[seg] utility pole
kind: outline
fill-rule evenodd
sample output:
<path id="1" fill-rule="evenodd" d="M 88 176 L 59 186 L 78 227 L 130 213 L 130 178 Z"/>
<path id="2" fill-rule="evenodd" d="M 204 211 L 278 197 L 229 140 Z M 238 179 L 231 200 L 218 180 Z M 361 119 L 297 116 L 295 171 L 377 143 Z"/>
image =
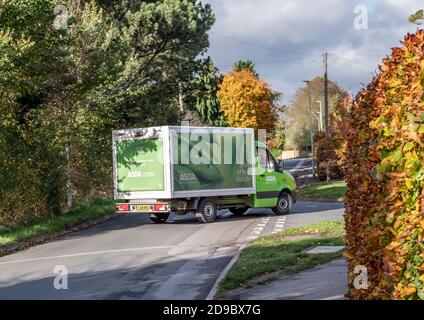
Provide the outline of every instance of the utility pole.
<path id="1" fill-rule="evenodd" d="M 318 112 L 319 118 L 319 131 L 322 132 L 323 132 L 323 120 L 322 115 L 323 117 L 322 108 L 322 103 L 319 99 L 318 101 L 315 101 L 319 103 L 319 109 L 320 111 Z"/>
<path id="2" fill-rule="evenodd" d="M 312 162 L 312 172 L 314 179 L 315 177 L 315 155 L 314 148 L 313 129 L 313 118 L 312 120 L 313 115 L 311 99 L 310 83 L 311 82 L 307 80 L 303 81 L 303 82 L 307 83 L 308 87 L 308 103 L 309 117 L 310 137 L 311 142 Z"/>
<path id="3" fill-rule="evenodd" d="M 328 54 L 326 51 L 324 54 L 324 103 L 324 112 L 325 122 L 324 120 L 325 126 L 324 124 L 325 130 L 325 134 L 328 138 L 329 134 L 329 123 L 328 119 L 329 115 L 328 104 Z"/>

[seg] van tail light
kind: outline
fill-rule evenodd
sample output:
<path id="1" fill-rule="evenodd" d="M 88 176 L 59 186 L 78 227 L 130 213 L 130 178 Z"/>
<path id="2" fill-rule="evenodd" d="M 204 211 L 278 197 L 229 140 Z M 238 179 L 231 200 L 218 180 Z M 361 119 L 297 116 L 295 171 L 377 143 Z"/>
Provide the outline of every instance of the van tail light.
<path id="1" fill-rule="evenodd" d="M 116 211 L 129 211 L 129 205 L 127 204 L 116 204 L 115 207 Z"/>
<path id="2" fill-rule="evenodd" d="M 154 211 L 168 211 L 168 205 L 166 204 L 155 204 L 154 207 Z"/>

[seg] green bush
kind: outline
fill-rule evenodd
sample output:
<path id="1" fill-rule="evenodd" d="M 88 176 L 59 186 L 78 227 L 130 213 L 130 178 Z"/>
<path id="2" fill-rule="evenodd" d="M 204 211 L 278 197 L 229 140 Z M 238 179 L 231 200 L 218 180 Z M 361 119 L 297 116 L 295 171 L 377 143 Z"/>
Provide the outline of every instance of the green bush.
<path id="1" fill-rule="evenodd" d="M 53 148 L 49 145 L 46 138 L 39 136 L 35 133 L 31 138 L 26 139 L 10 125 L 9 127 L 0 129 L 0 191 L 0 225 L 10 225 L 54 214 L 60 211 L 60 203 L 63 203 L 64 195 L 63 157 Z"/>

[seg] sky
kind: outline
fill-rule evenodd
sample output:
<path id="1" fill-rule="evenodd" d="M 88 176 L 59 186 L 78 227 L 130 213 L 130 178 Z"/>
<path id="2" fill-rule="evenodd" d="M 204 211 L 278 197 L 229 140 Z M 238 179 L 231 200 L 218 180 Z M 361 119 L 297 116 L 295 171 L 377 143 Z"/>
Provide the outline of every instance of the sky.
<path id="1" fill-rule="evenodd" d="M 423 27 L 408 23 L 408 17 L 420 9 L 424 9 L 424 0 L 364 0 L 360 1 L 350 0 L 204 0 L 203 3 L 210 3 L 217 20 L 209 33 L 210 47 L 208 52 L 221 72 L 229 72 L 234 62 L 243 59 L 249 59 L 255 62 L 257 71 L 263 80 L 270 85 L 272 89 L 283 93 L 282 103 L 289 104 L 299 87 L 304 85 L 302 81 L 323 75 L 323 53 L 328 52 L 328 71 L 329 79 L 337 83 L 346 90 L 354 94 L 367 83 L 378 70 L 378 65 L 384 56 L 391 52 L 390 48 L 399 46 L 401 41 L 408 32 L 412 33 Z"/>

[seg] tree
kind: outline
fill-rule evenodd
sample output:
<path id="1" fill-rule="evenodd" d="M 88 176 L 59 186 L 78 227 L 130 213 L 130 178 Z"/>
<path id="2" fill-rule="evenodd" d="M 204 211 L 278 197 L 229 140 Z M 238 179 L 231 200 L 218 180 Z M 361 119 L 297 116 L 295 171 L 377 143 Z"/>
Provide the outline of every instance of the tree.
<path id="1" fill-rule="evenodd" d="M 190 88 L 197 70 L 202 69 L 203 61 L 199 56 L 205 52 L 209 44 L 207 33 L 214 21 L 214 17 L 209 6 L 193 0 L 162 0 L 160 1 L 124 1 L 109 8 L 106 15 L 93 4 L 91 6 L 95 12 L 89 21 L 97 21 L 101 25 L 99 37 L 88 43 L 104 45 L 83 51 L 88 46 L 76 39 L 70 49 L 75 50 L 82 49 L 70 56 L 83 57 L 83 70 L 99 70 L 92 78 L 97 81 L 90 91 L 81 92 L 78 96 L 83 98 L 77 109 L 78 123 L 79 129 L 75 132 L 78 136 L 75 141 L 86 141 L 78 147 L 81 151 L 76 152 L 80 157 L 79 165 L 74 176 L 78 177 L 80 189 L 84 187 L 84 194 L 89 194 L 95 186 L 87 183 L 87 179 L 104 189 L 105 174 L 109 175 L 112 166 L 108 152 L 110 148 L 110 135 L 113 128 L 152 126 L 168 124 L 178 124 L 185 111 L 180 108 L 180 98 L 191 95 Z M 106 58 L 104 67 L 101 59 L 96 59 L 96 52 L 100 52 L 100 58 Z M 92 136 L 99 137 L 101 143 L 93 141 Z M 87 31 L 80 40 L 87 42 Z M 71 0 L 70 5 L 81 1 Z M 87 4 L 75 7 L 86 8 Z M 95 159 L 85 155 L 96 155 Z M 93 27 L 83 30 L 97 30 Z M 90 68 L 90 62 L 96 65 Z M 105 156 L 98 157 L 99 153 Z M 96 162 L 100 164 L 93 167 Z M 82 23 L 77 24 L 82 27 Z"/>
<path id="2" fill-rule="evenodd" d="M 423 23 L 419 21 L 422 20 L 424 20 L 424 10 L 423 9 L 419 10 L 414 14 L 410 16 L 409 17 L 408 21 L 414 24 L 420 25 Z"/>
<path id="3" fill-rule="evenodd" d="M 204 60 L 190 85 L 189 93 L 184 101 L 190 110 L 192 110 L 197 113 L 203 123 L 208 125 L 220 127 L 226 125 L 225 118 L 220 109 L 219 102 L 217 95 L 219 83 L 222 81 L 222 76 L 209 57 Z M 192 112 L 190 112 L 189 118 L 193 116 Z"/>
<path id="4" fill-rule="evenodd" d="M 249 71 L 258 78 L 259 78 L 259 75 L 255 69 L 255 65 L 253 61 L 249 60 L 238 60 L 234 65 L 233 69 L 236 71 L 247 70 Z"/>
<path id="5" fill-rule="evenodd" d="M 284 117 L 282 116 L 281 115 L 278 119 L 277 124 L 275 130 L 275 135 L 274 139 L 276 143 L 276 149 L 279 149 L 277 150 L 282 151 L 284 147 L 286 140 L 286 121 Z"/>
<path id="6" fill-rule="evenodd" d="M 0 164 L 0 223 L 9 224 L 27 219 L 41 216 L 58 211 L 63 193 L 63 159 L 58 148 L 50 142 L 55 141 L 53 133 L 40 126 L 38 114 L 42 109 L 43 102 L 48 99 L 48 94 L 60 77 L 65 53 L 62 48 L 66 41 L 63 37 L 63 31 L 52 28 L 53 20 L 53 2 L 44 0 L 0 1 Z"/>
<path id="7" fill-rule="evenodd" d="M 178 124 L 181 118 L 180 97 L 187 98 L 190 94 L 192 81 L 204 61 L 198 57 L 205 53 L 209 45 L 207 32 L 214 22 L 214 16 L 209 5 L 203 5 L 199 2 L 194 0 L 161 0 L 159 1 L 124 1 L 113 6 L 109 13 L 113 20 L 117 24 L 122 35 L 120 45 L 123 67 L 113 81 L 104 90 L 108 111 L 117 120 L 115 126 L 149 126 L 163 124 Z"/>
<path id="8" fill-rule="evenodd" d="M 288 123 L 286 148 L 302 149 L 310 146 L 310 135 L 309 112 L 309 106 L 308 87 L 303 85 L 297 92 L 293 101 L 290 105 L 286 113 Z M 314 135 L 318 130 L 318 121 L 319 103 L 316 101 L 321 101 L 322 105 L 322 112 L 324 112 L 324 83 L 322 77 L 317 77 L 310 81 L 311 91 L 312 115 L 312 127 Z M 331 114 L 335 111 L 335 107 L 339 100 L 346 95 L 345 91 L 339 87 L 336 83 L 329 81 L 328 89 L 329 95 L 329 113 Z"/>
<path id="9" fill-rule="evenodd" d="M 81 199 L 98 194 L 110 194 L 112 164 L 110 159 L 111 131 L 116 128 L 159 125 L 178 123 L 181 116 L 178 106 L 179 87 L 174 83 L 180 83 L 183 90 L 191 84 L 203 62 L 201 56 L 209 46 L 207 32 L 215 20 L 210 7 L 194 0 L 126 1 L 101 1 L 103 9 L 93 1 L 69 0 L 64 3 L 54 0 L 0 0 L 0 171 L 9 173 L 0 176 L 0 221 L 4 212 L 8 223 L 57 212 L 63 204 L 66 172 L 70 173 L 75 186 L 74 195 Z M 58 4 L 65 5 L 66 23 L 63 28 L 53 28 L 57 15 L 54 9 Z M 68 167 L 64 150 L 70 150 L 71 161 Z M 18 201 L 21 207 L 13 207 Z"/>
<path id="10" fill-rule="evenodd" d="M 274 134 L 268 135 L 267 144 L 268 147 L 272 153 L 276 158 L 280 157 L 282 152 L 284 148 L 286 138 L 285 134 L 286 128 L 286 123 L 283 114 L 279 114 L 275 129 L 273 133 Z"/>
<path id="11" fill-rule="evenodd" d="M 220 103 L 221 109 L 229 125 L 235 127 L 242 127 L 258 129 L 266 129 L 271 135 L 274 130 L 276 124 L 278 108 L 277 104 L 277 100 L 280 94 L 272 91 L 267 84 L 259 79 L 249 70 L 244 69 L 239 71 L 234 70 L 228 74 L 224 76 L 222 83 L 219 86 L 218 96 Z"/>

